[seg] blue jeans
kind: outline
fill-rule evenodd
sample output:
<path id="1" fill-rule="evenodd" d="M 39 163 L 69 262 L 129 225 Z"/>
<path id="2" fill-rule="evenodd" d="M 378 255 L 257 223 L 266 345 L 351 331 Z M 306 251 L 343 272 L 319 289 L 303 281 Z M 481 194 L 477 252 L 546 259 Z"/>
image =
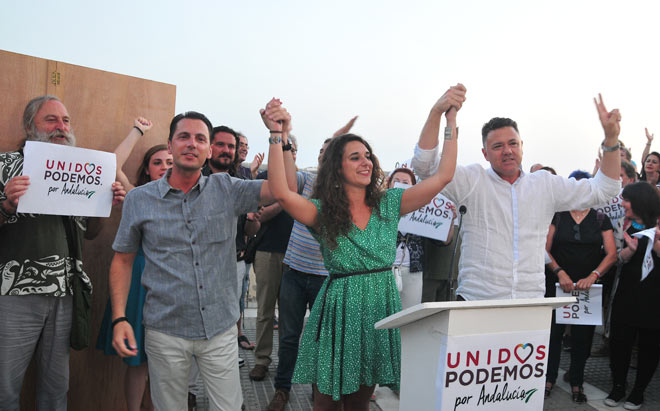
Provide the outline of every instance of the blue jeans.
<path id="1" fill-rule="evenodd" d="M 278 353 L 279 361 L 274 385 L 276 389 L 284 389 L 289 391 L 291 387 L 291 381 L 298 353 L 299 341 L 302 332 L 306 311 L 312 308 L 320 288 L 327 277 L 305 273 L 290 268 L 284 271 L 280 285 L 279 312 L 279 349 Z"/>

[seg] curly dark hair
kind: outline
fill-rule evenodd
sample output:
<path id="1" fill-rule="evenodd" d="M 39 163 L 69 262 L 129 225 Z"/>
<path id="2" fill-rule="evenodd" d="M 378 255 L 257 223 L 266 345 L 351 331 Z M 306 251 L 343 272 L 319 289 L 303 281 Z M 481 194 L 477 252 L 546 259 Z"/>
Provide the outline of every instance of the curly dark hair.
<path id="1" fill-rule="evenodd" d="M 372 170 L 371 180 L 366 189 L 365 201 L 368 206 L 376 211 L 380 218 L 380 201 L 384 194 L 383 185 L 384 175 L 377 158 L 373 153 L 370 144 L 359 136 L 352 134 L 344 134 L 331 140 L 322 157 L 314 187 L 312 198 L 319 199 L 321 204 L 321 210 L 318 216 L 321 235 L 326 239 L 331 250 L 337 247 L 337 237 L 348 234 L 352 226 L 352 220 L 349 208 L 349 204 L 344 187 L 344 178 L 342 174 L 342 165 L 345 146 L 350 142 L 357 141 L 364 144 L 371 156 L 371 160 L 373 165 Z"/>

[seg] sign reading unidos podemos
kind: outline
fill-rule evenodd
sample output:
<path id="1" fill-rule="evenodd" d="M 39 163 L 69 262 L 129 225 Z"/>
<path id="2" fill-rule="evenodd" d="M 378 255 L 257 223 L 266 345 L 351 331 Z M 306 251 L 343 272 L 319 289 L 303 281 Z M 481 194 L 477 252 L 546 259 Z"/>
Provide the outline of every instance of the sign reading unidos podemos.
<path id="1" fill-rule="evenodd" d="M 30 176 L 30 185 L 27 191 L 19 200 L 17 212 L 24 213 L 100 217 L 106 217 L 110 215 L 113 196 L 111 186 L 115 179 L 116 171 L 116 154 L 56 144 L 27 141 L 24 150 L 23 175 Z"/>
<path id="2" fill-rule="evenodd" d="M 443 345 L 440 357 L 436 382 L 436 410 L 450 410 L 454 411 L 471 410 L 542 410 L 544 398 L 545 372 L 548 352 L 549 330 L 541 330 L 496 334 L 487 334 L 447 337 L 447 344 Z"/>
<path id="3" fill-rule="evenodd" d="M 447 240 L 454 213 L 451 208 L 452 204 L 448 199 L 441 194 L 437 194 L 430 203 L 416 210 L 401 217 L 399 222 L 398 229 L 403 233 L 410 233 L 442 241 Z M 399 183 L 395 183 L 394 187 L 405 188 L 409 188 L 409 185 Z"/>

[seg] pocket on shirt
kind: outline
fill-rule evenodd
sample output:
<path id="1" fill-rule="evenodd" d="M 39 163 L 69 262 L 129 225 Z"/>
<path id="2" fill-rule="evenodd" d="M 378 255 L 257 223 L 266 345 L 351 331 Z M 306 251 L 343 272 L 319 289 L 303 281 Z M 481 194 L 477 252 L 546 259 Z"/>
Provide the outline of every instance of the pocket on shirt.
<path id="1" fill-rule="evenodd" d="M 235 217 L 229 213 L 223 212 L 221 213 L 216 213 L 205 217 L 199 221 L 200 226 L 199 229 L 199 240 L 206 243 L 211 243 L 222 242 L 231 239 L 232 228 L 236 225 Z"/>

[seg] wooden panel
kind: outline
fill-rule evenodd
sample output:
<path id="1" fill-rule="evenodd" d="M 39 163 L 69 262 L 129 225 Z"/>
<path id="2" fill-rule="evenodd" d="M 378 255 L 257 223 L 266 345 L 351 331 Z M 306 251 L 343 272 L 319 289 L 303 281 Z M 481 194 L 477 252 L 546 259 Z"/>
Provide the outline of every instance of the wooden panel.
<path id="1" fill-rule="evenodd" d="M 155 126 L 139 142 L 124 169 L 132 181 L 145 151 L 155 144 L 166 143 L 170 121 L 174 114 L 176 87 L 171 85 L 78 66 L 0 51 L 0 67 L 3 71 L 0 81 L 0 99 L 3 108 L 2 112 L 0 149 L 4 151 L 15 149 L 24 138 L 20 121 L 25 104 L 32 98 L 47 92 L 58 96 L 68 109 L 79 147 L 112 151 L 131 129 L 135 117 L 141 115 L 153 121 Z M 69 410 L 125 410 L 123 383 L 126 367 L 118 357 L 108 357 L 94 347 L 108 297 L 108 270 L 113 254 L 111 246 L 120 218 L 120 210 L 114 210 L 97 239 L 84 243 L 84 268 L 94 284 L 92 328 L 92 346 L 87 350 L 71 352 L 70 371 Z M 34 369 L 29 369 L 24 381 L 20 409 L 27 410 L 34 409 L 35 379 Z"/>
<path id="2" fill-rule="evenodd" d="M 22 126 L 22 115 L 26 103 L 35 96 L 42 95 L 47 92 L 47 61 L 23 55 L 0 50 L 0 152 L 15 150 L 24 137 Z"/>

